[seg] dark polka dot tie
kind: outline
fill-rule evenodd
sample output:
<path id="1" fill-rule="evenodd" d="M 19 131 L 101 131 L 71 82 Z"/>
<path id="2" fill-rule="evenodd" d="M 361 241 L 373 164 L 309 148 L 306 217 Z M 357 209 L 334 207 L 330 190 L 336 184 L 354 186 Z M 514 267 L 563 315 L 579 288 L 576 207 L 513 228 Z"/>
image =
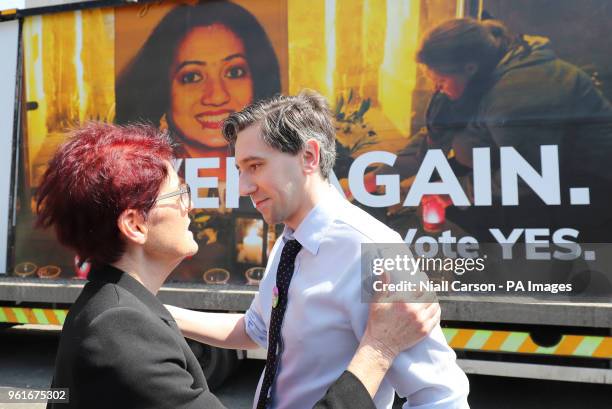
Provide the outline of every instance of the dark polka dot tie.
<path id="1" fill-rule="evenodd" d="M 293 275 L 294 270 L 295 258 L 303 246 L 296 240 L 290 240 L 284 245 L 277 271 L 275 292 L 274 290 L 270 324 L 268 338 L 268 349 L 264 377 L 258 400 L 257 409 L 265 409 L 268 401 L 268 393 L 273 383 L 277 369 L 277 353 L 283 319 L 287 304 L 287 298 L 289 286 Z"/>

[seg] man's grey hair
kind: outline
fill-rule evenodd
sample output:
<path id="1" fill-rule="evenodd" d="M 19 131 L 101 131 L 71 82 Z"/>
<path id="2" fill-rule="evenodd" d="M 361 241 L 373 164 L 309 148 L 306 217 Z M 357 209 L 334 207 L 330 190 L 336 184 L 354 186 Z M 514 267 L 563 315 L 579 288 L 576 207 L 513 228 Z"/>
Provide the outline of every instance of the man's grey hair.
<path id="1" fill-rule="evenodd" d="M 232 113 L 224 122 L 222 131 L 224 137 L 233 149 L 239 132 L 253 125 L 260 125 L 263 141 L 271 147 L 285 153 L 296 155 L 304 149 L 306 142 L 310 139 L 318 140 L 320 147 L 320 168 L 323 178 L 327 180 L 334 165 L 336 156 L 335 128 L 332 114 L 325 98 L 313 90 L 304 90 L 295 96 L 288 96 L 280 95 L 253 104 L 238 112 Z"/>

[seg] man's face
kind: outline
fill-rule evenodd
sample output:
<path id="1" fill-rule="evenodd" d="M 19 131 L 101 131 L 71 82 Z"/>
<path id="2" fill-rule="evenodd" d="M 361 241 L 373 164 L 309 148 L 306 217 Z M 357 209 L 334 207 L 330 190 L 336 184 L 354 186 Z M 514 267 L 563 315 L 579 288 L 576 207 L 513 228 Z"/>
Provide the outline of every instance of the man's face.
<path id="1" fill-rule="evenodd" d="M 249 195 L 254 205 L 268 224 L 284 223 L 295 229 L 303 212 L 304 202 L 305 175 L 303 171 L 303 162 L 301 153 L 295 156 L 281 152 L 267 145 L 261 137 L 260 125 L 255 124 L 238 133 L 235 148 L 235 154 L 237 166 L 240 172 L 239 185 L 240 194 L 244 196 Z"/>

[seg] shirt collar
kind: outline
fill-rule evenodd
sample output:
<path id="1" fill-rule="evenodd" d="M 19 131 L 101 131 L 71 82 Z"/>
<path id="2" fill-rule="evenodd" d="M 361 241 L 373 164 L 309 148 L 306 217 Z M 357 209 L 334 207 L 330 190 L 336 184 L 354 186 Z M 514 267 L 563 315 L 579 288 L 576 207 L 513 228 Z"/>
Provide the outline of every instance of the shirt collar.
<path id="1" fill-rule="evenodd" d="M 318 203 L 313 207 L 302 221 L 295 231 L 286 225 L 283 232 L 283 236 L 285 240 L 295 239 L 308 251 L 315 256 L 318 252 L 319 246 L 324 237 L 327 230 L 335 219 L 338 211 L 345 200 L 335 188 L 330 186 L 327 192 L 322 195 Z"/>

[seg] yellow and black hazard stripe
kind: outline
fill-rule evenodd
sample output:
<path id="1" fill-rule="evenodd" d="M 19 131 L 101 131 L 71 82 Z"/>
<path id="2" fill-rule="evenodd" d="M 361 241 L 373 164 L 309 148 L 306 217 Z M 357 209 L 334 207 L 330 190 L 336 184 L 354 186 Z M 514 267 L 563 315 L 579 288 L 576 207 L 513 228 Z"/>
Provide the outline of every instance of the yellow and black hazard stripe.
<path id="1" fill-rule="evenodd" d="M 497 352 L 548 355 L 612 359 L 612 336 L 563 335 L 558 344 L 550 347 L 543 347 L 534 343 L 528 332 L 506 331 L 471 329 L 444 328 L 443 331 L 447 341 L 452 348 L 458 350 L 467 350 L 487 352 Z"/>
<path id="2" fill-rule="evenodd" d="M 19 307 L 0 307 L 0 322 L 22 324 L 42 324 L 47 325 L 51 324 L 56 325 L 62 325 L 66 317 L 68 310 L 62 309 L 23 308 Z"/>
<path id="3" fill-rule="evenodd" d="M 547 355 L 612 359 L 612 336 L 567 335 L 563 335 L 558 344 L 550 347 L 542 347 L 534 343 L 528 332 L 453 328 L 443 328 L 443 332 L 447 341 L 452 348 L 458 350 L 489 352 L 514 353 L 537 355 Z M 53 309 L 10 307 L 0 307 L 0 322 L 22 324 L 48 324 L 63 325 L 68 309 Z"/>

